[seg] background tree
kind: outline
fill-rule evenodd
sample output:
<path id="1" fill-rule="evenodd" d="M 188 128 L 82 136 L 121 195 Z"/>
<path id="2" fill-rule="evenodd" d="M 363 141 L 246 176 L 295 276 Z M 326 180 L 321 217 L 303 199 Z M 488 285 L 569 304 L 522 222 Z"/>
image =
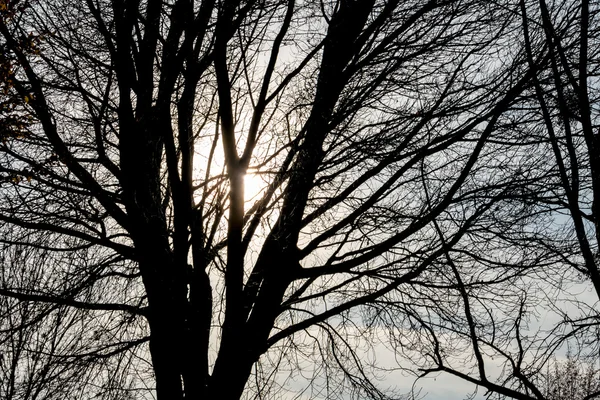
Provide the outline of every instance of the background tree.
<path id="1" fill-rule="evenodd" d="M 30 124 L 0 145 L 2 181 L 0 215 L 3 248 L 28 256 L 18 262 L 5 262 L 1 293 L 6 324 L 1 342 L 17 372 L 61 367 L 60 371 L 11 380 L 39 388 L 33 392 L 9 390 L 13 398 L 39 398 L 50 385 L 68 381 L 82 392 L 106 398 L 129 395 L 135 398 L 181 399 L 271 397 L 285 389 L 286 377 L 309 380 L 304 393 L 313 397 L 386 397 L 373 381 L 377 369 L 361 356 L 384 331 L 386 345 L 399 344 L 398 352 L 410 349 L 411 340 L 433 339 L 434 349 L 420 354 L 440 358 L 440 342 L 425 322 L 431 305 L 467 305 L 467 284 L 455 264 L 455 253 L 479 263 L 468 262 L 483 290 L 513 299 L 517 294 L 505 287 L 531 266 L 540 269 L 556 260 L 546 252 L 512 250 L 494 264 L 486 257 L 505 249 L 513 233 L 525 232 L 531 209 L 523 205 L 523 184 L 543 184 L 549 175 L 543 168 L 518 172 L 528 146 L 513 146 L 514 133 L 530 116 L 518 102 L 531 95 L 530 77 L 549 60 L 547 53 L 529 54 L 512 44 L 521 36 L 517 4 L 466 0 L 297 2 L 293 1 L 89 0 L 78 3 L 60 0 L 37 2 L 21 0 L 1 3 L 0 42 L 12 67 L 7 89 Z M 51 331 L 54 345 L 19 338 Z M 467 311 L 467 326 L 472 335 L 476 328 Z M 479 264 L 501 267 L 481 270 Z M 43 356 L 38 367 L 29 362 Z"/>
<path id="2" fill-rule="evenodd" d="M 590 399 L 600 395 L 600 379 L 597 368 L 592 364 L 585 365 L 571 355 L 567 353 L 567 359 L 561 362 L 555 361 L 552 369 L 548 368 L 546 375 L 546 381 L 544 393 L 546 398 L 554 400 L 581 398 L 586 398 Z"/>
<path id="3" fill-rule="evenodd" d="M 569 361 L 552 372 L 552 358 L 569 346 L 584 360 L 598 355 L 598 222 L 597 218 L 599 170 L 597 88 L 598 66 L 598 4 L 583 1 L 563 2 L 521 1 L 511 11 L 522 20 L 520 47 L 525 50 L 529 68 L 534 72 L 531 88 L 521 94 L 519 105 L 509 112 L 511 121 L 492 134 L 489 147 L 497 156 L 498 163 L 481 166 L 489 175 L 508 170 L 514 177 L 509 194 L 496 202 L 494 214 L 477 221 L 478 228 L 439 259 L 436 274 L 423 280 L 419 294 L 397 303 L 394 311 L 385 306 L 385 323 L 391 325 L 397 320 L 386 314 L 405 314 L 407 322 L 394 324 L 400 329 L 415 325 L 422 329 L 394 348 L 413 357 L 424 376 L 442 372 L 455 375 L 484 388 L 490 397 L 528 399 L 590 399 L 599 395 L 596 388 L 582 390 L 584 384 L 567 387 L 564 378 L 579 377 L 579 367 Z M 445 240 L 448 220 L 455 221 L 456 215 L 435 221 L 440 240 Z M 552 388 L 561 386 L 558 395 Z"/>

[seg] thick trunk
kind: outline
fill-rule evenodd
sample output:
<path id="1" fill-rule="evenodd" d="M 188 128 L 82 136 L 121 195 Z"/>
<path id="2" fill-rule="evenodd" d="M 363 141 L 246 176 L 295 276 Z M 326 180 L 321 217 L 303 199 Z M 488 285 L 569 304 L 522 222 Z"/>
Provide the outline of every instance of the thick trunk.
<path id="1" fill-rule="evenodd" d="M 143 272 L 143 279 L 148 297 L 148 319 L 150 330 L 150 351 L 155 374 L 157 396 L 159 400 L 167 399 L 174 400 L 183 399 L 183 391 L 181 377 L 182 369 L 185 365 L 185 350 L 182 345 L 185 332 L 184 318 L 185 296 L 185 285 L 163 272 L 174 269 L 163 252 L 159 252 L 146 249 L 144 260 L 140 260 L 140 268 Z"/>
<path id="2" fill-rule="evenodd" d="M 183 399 L 183 392 L 181 382 L 181 377 L 178 368 L 173 368 L 174 365 L 178 365 L 180 361 L 176 342 L 166 327 L 169 326 L 165 318 L 161 319 L 157 317 L 150 325 L 151 330 L 150 349 L 155 376 L 157 398 L 160 400 L 176 400 Z"/>
<path id="3" fill-rule="evenodd" d="M 251 374 L 252 367 L 256 361 L 251 355 L 247 348 L 239 348 L 240 352 L 236 354 L 232 350 L 219 355 L 219 360 L 216 365 L 209 383 L 208 399 L 229 399 L 233 400 L 238 399 L 242 396 L 244 388 Z M 240 332 L 239 336 L 240 340 L 248 333 L 246 332 Z M 242 342 L 247 343 L 247 341 Z"/>
<path id="4" fill-rule="evenodd" d="M 159 132 L 148 127 L 154 126 L 152 119 L 139 118 L 138 123 L 123 132 L 121 143 L 121 166 L 123 174 L 124 200 L 131 223 L 130 234 L 135 246 L 139 267 L 147 298 L 148 306 L 147 317 L 150 329 L 150 351 L 155 375 L 157 396 L 159 400 L 183 400 L 182 370 L 185 366 L 185 357 L 186 351 L 184 347 L 187 301 L 187 280 L 186 276 L 187 264 L 177 263 L 169 242 L 169 235 L 165 216 L 162 205 L 162 192 L 159 179 L 162 159 L 162 146 Z"/>
<path id="5" fill-rule="evenodd" d="M 147 314 L 150 330 L 150 351 L 155 374 L 157 396 L 158 400 L 171 400 L 175 399 L 198 400 L 205 399 L 208 373 L 208 344 L 212 311 L 210 282 L 204 269 L 192 270 L 186 266 L 178 265 L 172 261 L 174 257 L 170 254 L 169 249 L 157 250 L 157 246 L 149 247 L 137 246 L 141 253 L 140 268 L 143 272 L 143 280 L 148 298 L 148 310 Z M 191 290 L 188 298 L 188 283 Z"/>
<path id="6" fill-rule="evenodd" d="M 177 273 L 178 266 L 163 259 L 158 251 L 148 249 L 146 261 L 140 261 L 140 267 L 145 270 L 153 270 L 155 274 L 145 277 L 144 282 L 148 296 L 148 318 L 150 329 L 150 350 L 155 373 L 157 396 L 159 400 L 169 400 L 176 399 L 197 400 L 204 399 L 208 374 L 208 356 L 209 326 L 212 310 L 211 306 L 210 285 L 207 274 L 202 270 L 190 277 Z M 188 300 L 187 289 L 187 277 L 192 290 Z M 148 267 L 144 262 L 153 263 Z"/>

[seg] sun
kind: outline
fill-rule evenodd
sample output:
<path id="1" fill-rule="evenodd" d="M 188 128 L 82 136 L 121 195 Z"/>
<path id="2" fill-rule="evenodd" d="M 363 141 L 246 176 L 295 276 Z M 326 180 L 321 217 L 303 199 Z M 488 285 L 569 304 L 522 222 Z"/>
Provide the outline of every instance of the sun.
<path id="1" fill-rule="evenodd" d="M 260 175 L 251 173 L 247 173 L 244 178 L 244 194 L 245 202 L 252 204 L 260 198 L 266 188 L 267 184 Z"/>

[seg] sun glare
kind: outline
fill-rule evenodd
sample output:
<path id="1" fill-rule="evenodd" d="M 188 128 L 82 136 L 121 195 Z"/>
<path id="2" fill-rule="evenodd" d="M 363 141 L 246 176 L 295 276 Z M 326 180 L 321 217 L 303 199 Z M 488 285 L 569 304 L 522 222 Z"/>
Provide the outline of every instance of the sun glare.
<path id="1" fill-rule="evenodd" d="M 263 180 L 260 175 L 249 173 L 244 176 L 244 186 L 245 201 L 251 205 L 260 198 L 267 185 Z"/>

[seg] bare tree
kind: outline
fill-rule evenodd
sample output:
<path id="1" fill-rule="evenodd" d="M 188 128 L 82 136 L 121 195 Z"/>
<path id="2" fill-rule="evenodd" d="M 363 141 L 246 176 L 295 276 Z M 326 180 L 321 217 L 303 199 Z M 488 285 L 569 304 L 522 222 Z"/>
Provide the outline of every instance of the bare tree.
<path id="1" fill-rule="evenodd" d="M 516 297 L 506 286 L 529 266 L 554 262 L 554 258 L 532 251 L 519 258 L 524 268 L 514 268 L 513 254 L 494 262 L 486 257 L 504 247 L 496 246 L 511 221 L 526 221 L 531 210 L 522 204 L 521 183 L 541 184 L 552 175 L 541 169 L 518 172 L 527 147 L 511 145 L 514 129 L 524 126 L 529 114 L 521 109 L 522 99 L 531 96 L 531 79 L 548 61 L 548 53 L 535 54 L 513 44 L 521 37 L 518 4 L 465 0 L 395 1 L 212 1 L 172 0 L 2 1 L 0 22 L 7 91 L 18 103 L 15 113 L 29 120 L 0 144 L 2 182 L 0 212 L 3 248 L 27 253 L 28 261 L 4 264 L 1 293 L 6 324 L 2 345 L 20 374 L 41 354 L 41 369 L 63 368 L 38 378 L 38 366 L 28 379 L 11 379 L 37 388 L 39 394 L 60 382 L 76 382 L 77 390 L 101 396 L 168 399 L 267 398 L 292 390 L 285 379 L 302 377 L 308 384 L 295 394 L 331 399 L 345 396 L 387 398 L 375 381 L 378 366 L 367 362 L 358 346 L 372 347 L 380 332 L 390 332 L 384 342 L 403 352 L 413 340 L 434 339 L 433 357 L 440 357 L 439 340 L 422 329 L 432 303 L 451 305 L 467 299 L 471 290 L 455 263 L 457 254 L 493 267 L 477 274 L 477 289 Z M 56 345 L 27 338 L 51 330 Z M 9 388 L 12 398 L 37 398 Z M 472 333 L 477 330 L 467 310 L 467 325 Z M 510 233 L 525 232 L 526 222 Z M 470 261 L 461 268 L 477 268 Z"/>
<path id="2" fill-rule="evenodd" d="M 544 393 L 547 399 L 556 400 L 582 398 L 586 398 L 590 399 L 600 395 L 600 378 L 598 375 L 598 370 L 594 363 L 583 363 L 571 354 L 567 354 L 567 359 L 561 362 L 555 360 L 553 365 L 548 367 L 546 373 L 546 380 Z"/>
<path id="3" fill-rule="evenodd" d="M 372 315 L 382 324 L 410 334 L 388 342 L 394 351 L 413 359 L 423 377 L 445 372 L 460 377 L 483 388 L 491 398 L 540 399 L 592 399 L 600 394 L 594 385 L 569 386 L 563 378 L 579 376 L 578 367 L 570 362 L 550 373 L 554 357 L 567 346 L 583 359 L 598 355 L 598 298 L 600 294 L 598 260 L 598 189 L 600 181 L 598 135 L 598 4 L 585 1 L 521 1 L 512 4 L 511 13 L 522 22 L 521 36 L 514 45 L 525 51 L 528 67 L 533 73 L 530 87 L 519 95 L 518 104 L 505 115 L 507 123 L 499 125 L 488 141 L 489 158 L 480 157 L 479 171 L 512 177 L 504 193 L 489 188 L 488 195 L 497 197 L 492 212 L 481 217 L 458 244 L 446 247 L 444 256 L 436 260 L 433 267 L 413 282 L 415 290 L 392 303 L 383 301 Z M 440 241 L 447 242 L 449 228 L 464 217 L 459 214 L 441 214 L 433 223 Z M 423 179 L 423 193 L 435 193 L 427 179 Z M 561 386 L 560 394 L 548 388 Z"/>
<path id="4" fill-rule="evenodd" d="M 27 295 L 4 296 L 0 305 L 2 321 L 0 325 L 0 340 L 2 352 L 0 358 L 0 396 L 5 399 L 70 399 L 100 396 L 104 398 L 134 398 L 134 383 L 131 378 L 133 372 L 148 375 L 149 365 L 138 365 L 136 350 L 148 339 L 140 335 L 140 330 L 133 330 L 130 321 L 123 320 L 122 316 L 112 311 L 106 311 L 101 314 L 82 309 L 45 300 L 43 295 L 34 296 L 40 301 L 26 301 Z M 54 261 L 52 255 L 18 246 L 3 247 L 1 276 L 3 287 L 19 285 L 23 287 L 49 290 L 67 286 L 47 274 Z M 84 385 L 85 381 L 95 385 Z"/>

